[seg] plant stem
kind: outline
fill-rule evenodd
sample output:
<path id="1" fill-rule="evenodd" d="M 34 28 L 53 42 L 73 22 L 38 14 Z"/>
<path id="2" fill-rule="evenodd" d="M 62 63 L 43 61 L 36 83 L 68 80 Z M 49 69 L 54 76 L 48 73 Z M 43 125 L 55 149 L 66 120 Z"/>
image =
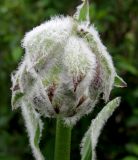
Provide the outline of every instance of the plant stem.
<path id="1" fill-rule="evenodd" d="M 66 125 L 64 124 L 62 119 L 59 117 L 57 117 L 56 128 L 56 134 L 55 149 L 55 160 L 70 160 L 70 153 L 71 137 L 71 131 L 72 127 L 68 126 L 64 126 Z"/>

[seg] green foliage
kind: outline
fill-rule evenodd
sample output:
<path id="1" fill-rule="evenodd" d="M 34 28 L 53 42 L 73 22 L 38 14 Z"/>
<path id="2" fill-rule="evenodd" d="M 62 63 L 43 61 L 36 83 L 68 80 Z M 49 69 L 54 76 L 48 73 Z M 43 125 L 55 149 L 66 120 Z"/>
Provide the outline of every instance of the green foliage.
<path id="1" fill-rule="evenodd" d="M 102 1 L 98 0 L 93 0 L 90 6 L 90 17 L 96 28 L 100 31 L 100 35 L 112 56 L 119 75 L 127 82 L 128 87 L 122 90 L 115 88 L 114 92 L 111 97 L 115 97 L 117 95 L 122 96 L 122 101 L 121 105 L 107 124 L 99 140 L 97 150 L 98 160 L 112 160 L 116 159 L 121 160 L 133 160 L 138 159 L 137 151 L 138 137 L 138 96 L 138 56 L 137 52 L 138 48 L 138 43 L 137 39 L 138 31 L 138 24 L 137 20 L 138 12 L 138 0 L 127 0 L 123 1 L 119 0 Z M 0 92 L 0 160 L 28 160 L 32 159 L 30 148 L 28 144 L 28 141 L 22 118 L 19 117 L 20 113 L 11 112 L 11 93 L 9 89 L 11 87 L 10 74 L 16 67 L 23 55 L 23 51 L 20 46 L 24 34 L 35 26 L 48 19 L 55 14 L 68 14 L 73 15 L 75 8 L 80 2 L 72 0 L 35 0 L 37 1 L 29 0 L 5 0 L 0 2 Z M 84 118 L 73 128 L 72 150 L 71 159 L 80 159 L 79 150 L 79 143 L 85 131 L 88 127 L 90 121 L 94 115 L 90 115 Z M 43 134 L 43 141 L 40 145 L 45 156 L 49 160 L 53 160 L 54 136 L 55 129 L 53 120 L 46 120 L 46 128 Z M 97 109 L 103 107 L 99 103 Z"/>

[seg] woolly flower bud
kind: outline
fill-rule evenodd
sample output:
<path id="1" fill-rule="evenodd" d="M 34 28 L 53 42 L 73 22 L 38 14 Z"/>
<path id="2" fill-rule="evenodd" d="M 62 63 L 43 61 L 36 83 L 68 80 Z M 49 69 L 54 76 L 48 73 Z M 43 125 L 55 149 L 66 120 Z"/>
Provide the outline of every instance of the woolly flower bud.
<path id="1" fill-rule="evenodd" d="M 23 61 L 20 65 L 18 69 L 12 79 L 13 83 L 12 92 L 13 90 L 12 102 L 13 108 L 16 108 L 22 104 L 21 102 L 26 101 L 30 105 L 38 112 L 42 115 L 46 117 L 55 117 L 59 115 L 64 119 L 65 123 L 69 124 L 73 124 L 84 115 L 90 113 L 99 99 L 99 95 L 103 92 L 103 98 L 106 102 L 108 99 L 114 83 L 114 79 L 116 75 L 115 69 L 111 57 L 108 53 L 105 47 L 102 43 L 96 30 L 92 25 L 88 25 L 88 23 L 82 21 L 80 22 L 74 18 L 70 17 L 66 17 L 60 16 L 61 17 L 56 17 L 42 24 L 26 34 L 22 42 L 22 45 L 25 49 L 25 55 Z"/>
<path id="2" fill-rule="evenodd" d="M 37 160 L 45 160 L 39 148 L 39 143 L 42 131 L 43 124 L 40 118 L 41 116 L 53 118 L 59 117 L 68 125 L 73 125 L 83 116 L 91 112 L 100 98 L 100 95 L 103 95 L 103 99 L 107 102 L 111 91 L 114 85 L 118 87 L 125 87 L 126 85 L 122 78 L 117 75 L 111 57 L 102 43 L 98 33 L 92 24 L 90 26 L 89 15 L 89 5 L 87 0 L 83 0 L 83 3 L 78 7 L 76 12 L 73 17 L 58 16 L 36 27 L 31 31 L 27 33 L 22 41 L 22 46 L 25 50 L 25 54 L 23 59 L 19 66 L 17 71 L 12 74 L 12 105 L 13 109 L 20 107 L 22 111 L 23 118 L 24 118 L 30 142 L 34 155 Z M 99 125 L 92 137 L 95 137 L 95 132 L 99 134 L 103 124 L 103 120 L 106 120 L 112 110 L 108 110 L 110 106 L 117 107 L 117 102 L 120 101 L 116 99 L 103 110 L 99 117 L 101 117 L 100 122 L 97 118 L 96 120 Z M 97 126 L 94 120 L 94 127 Z M 96 145 L 92 145 L 94 150 Z M 97 143 L 97 135 L 95 142 Z M 94 142 L 92 138 L 92 144 Z"/>

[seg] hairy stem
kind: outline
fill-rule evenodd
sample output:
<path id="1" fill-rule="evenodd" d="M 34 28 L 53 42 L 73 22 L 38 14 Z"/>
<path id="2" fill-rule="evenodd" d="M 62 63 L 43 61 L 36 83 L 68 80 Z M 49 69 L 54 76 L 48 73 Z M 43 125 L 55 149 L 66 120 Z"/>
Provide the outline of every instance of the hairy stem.
<path id="1" fill-rule="evenodd" d="M 57 117 L 56 128 L 56 134 L 55 149 L 55 160 L 70 160 L 70 153 L 71 137 L 71 131 L 72 127 L 68 126 L 65 126 L 62 119 L 59 117 Z"/>

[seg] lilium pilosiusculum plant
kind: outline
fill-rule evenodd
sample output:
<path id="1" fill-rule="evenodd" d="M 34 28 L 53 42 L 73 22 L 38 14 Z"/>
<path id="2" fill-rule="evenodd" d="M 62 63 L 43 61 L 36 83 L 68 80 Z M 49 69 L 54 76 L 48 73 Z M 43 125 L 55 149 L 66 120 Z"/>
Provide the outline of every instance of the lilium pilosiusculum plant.
<path id="1" fill-rule="evenodd" d="M 89 16 L 89 6 L 88 1 L 84 1 L 77 9 L 77 12 L 72 16 L 56 16 L 27 32 L 22 41 L 22 46 L 25 50 L 25 54 L 22 61 L 19 65 L 18 69 L 12 76 L 12 108 L 15 109 L 20 107 L 24 118 L 34 156 L 38 160 L 43 160 L 44 158 L 39 149 L 39 142 L 42 132 L 43 124 L 40 118 L 42 116 L 52 118 L 57 118 L 57 132 L 56 139 L 55 160 L 67 160 L 69 159 L 70 149 L 70 137 L 71 127 L 83 116 L 90 113 L 94 108 L 99 100 L 102 93 L 106 103 L 109 99 L 110 93 L 114 85 L 121 87 L 126 86 L 126 83 L 117 74 L 111 57 L 106 48 L 101 41 L 98 33 L 94 25 L 90 23 Z M 100 131 L 103 127 L 104 123 L 119 104 L 120 100 L 119 97 L 109 103 L 98 115 L 93 121 L 82 143 L 82 159 L 84 160 L 93 158 L 93 160 L 96 158 L 95 153 L 95 148 Z M 67 137 L 63 140 L 63 132 Z M 61 144 L 61 140 L 66 141 L 68 139 L 65 143 Z M 60 150 L 64 148 L 64 152 Z"/>

